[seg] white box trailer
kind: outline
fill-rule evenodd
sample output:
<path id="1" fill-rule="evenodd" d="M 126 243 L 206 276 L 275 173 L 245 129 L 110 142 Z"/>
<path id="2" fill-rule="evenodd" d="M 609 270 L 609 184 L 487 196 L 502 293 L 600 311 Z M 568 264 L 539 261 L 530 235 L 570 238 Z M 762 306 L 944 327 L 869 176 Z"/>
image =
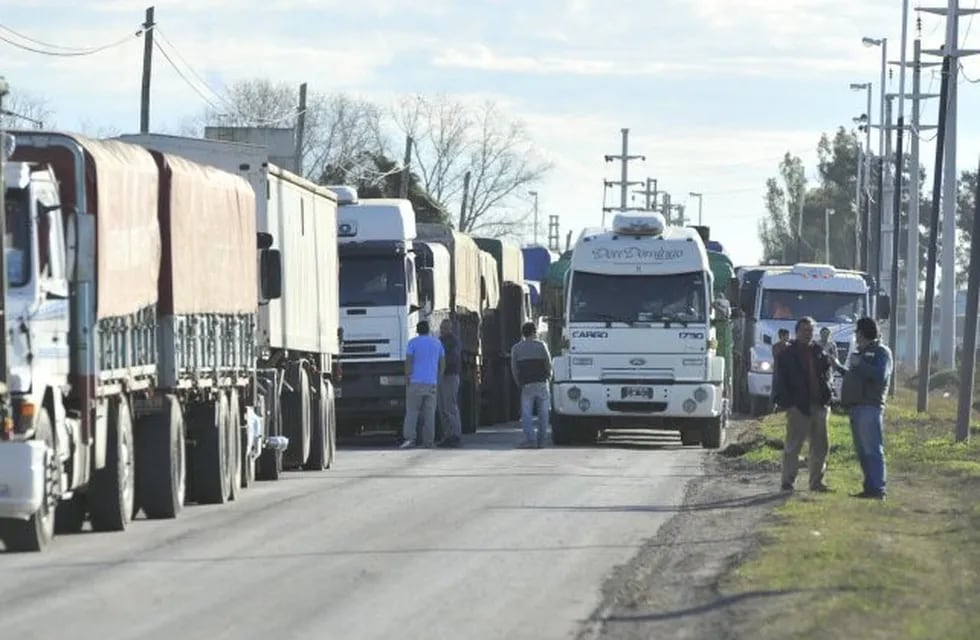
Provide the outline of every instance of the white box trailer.
<path id="1" fill-rule="evenodd" d="M 257 338 L 257 383 L 264 428 L 253 430 L 246 451 L 252 456 L 259 456 L 258 468 L 254 470 L 259 479 L 277 479 L 283 467 L 321 469 L 331 465 L 335 449 L 334 368 L 339 351 L 339 303 L 337 229 L 337 197 L 332 191 L 269 163 L 267 149 L 257 145 L 156 134 L 129 134 L 118 139 L 241 175 L 250 183 L 255 194 L 257 232 L 271 236 L 270 248 L 279 250 L 282 263 L 282 296 L 259 307 Z"/>

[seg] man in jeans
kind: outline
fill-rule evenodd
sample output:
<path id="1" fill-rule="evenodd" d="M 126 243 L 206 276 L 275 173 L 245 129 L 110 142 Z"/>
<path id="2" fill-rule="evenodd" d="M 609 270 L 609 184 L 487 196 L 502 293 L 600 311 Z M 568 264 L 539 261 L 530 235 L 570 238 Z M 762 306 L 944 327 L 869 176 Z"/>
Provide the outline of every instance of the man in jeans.
<path id="1" fill-rule="evenodd" d="M 438 410 L 443 432 L 443 439 L 437 445 L 442 448 L 454 448 L 462 446 L 462 435 L 460 414 L 458 404 L 458 397 L 460 382 L 461 360 L 461 342 L 453 332 L 452 322 L 446 318 L 440 324 L 440 340 L 445 353 L 445 366 L 438 387 Z"/>
<path id="2" fill-rule="evenodd" d="M 836 365 L 836 358 L 830 359 L 824 350 L 813 341 L 814 320 L 805 316 L 796 322 L 796 339 L 780 353 L 775 367 L 773 400 L 777 407 L 788 410 L 786 434 L 782 464 L 782 490 L 792 492 L 799 465 L 799 455 L 805 440 L 809 439 L 810 444 L 808 456 L 810 490 L 824 492 L 830 490 L 824 482 L 828 449 L 828 410 L 831 398 L 830 373 Z"/>
<path id="3" fill-rule="evenodd" d="M 521 389 L 521 419 L 524 436 L 524 441 L 519 448 L 543 448 L 549 421 L 550 400 L 549 381 L 551 374 L 551 357 L 546 345 L 537 338 L 536 325 L 532 322 L 527 322 L 522 327 L 523 340 L 515 344 L 511 351 L 511 369 L 516 383 Z M 537 411 L 538 427 L 536 437 L 533 423 L 535 407 Z"/>
<path id="4" fill-rule="evenodd" d="M 886 470 L 883 441 L 883 414 L 887 390 L 892 372 L 892 355 L 888 347 L 880 343 L 877 323 L 871 318 L 864 317 L 857 322 L 856 331 L 857 351 L 849 357 L 849 368 L 844 374 L 841 390 L 841 405 L 849 410 L 851 427 L 856 453 L 864 475 L 863 491 L 851 495 L 858 498 L 884 500 L 886 495 Z"/>
<path id="5" fill-rule="evenodd" d="M 428 322 L 422 321 L 417 324 L 417 336 L 411 339 L 407 345 L 405 369 L 407 381 L 406 390 L 406 413 L 403 429 L 404 440 L 400 448 L 406 449 L 414 447 L 418 432 L 418 421 L 421 413 L 423 424 L 421 441 L 424 447 L 429 448 L 434 447 L 437 385 L 445 364 L 444 350 L 440 340 L 430 335 Z"/>

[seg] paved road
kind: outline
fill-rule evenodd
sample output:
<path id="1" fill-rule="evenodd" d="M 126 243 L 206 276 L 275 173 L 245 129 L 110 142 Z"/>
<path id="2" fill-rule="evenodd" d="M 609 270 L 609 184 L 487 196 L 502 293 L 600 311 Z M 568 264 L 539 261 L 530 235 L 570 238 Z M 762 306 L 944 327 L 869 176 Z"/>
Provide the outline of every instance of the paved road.
<path id="1" fill-rule="evenodd" d="M 277 483 L 261 483 L 230 506 L 187 507 L 176 521 L 137 521 L 125 533 L 62 536 L 45 555 L 0 555 L 0 638 L 44 638 L 173 640 L 274 638 L 357 639 L 543 639 L 572 637 L 599 602 L 601 582 L 616 565 L 623 563 L 677 510 L 688 481 L 702 473 L 703 453 L 697 448 L 634 446 L 615 443 L 580 449 L 515 450 L 517 431 L 504 429 L 472 435 L 465 450 L 399 450 L 374 446 L 341 449 L 336 469 L 320 473 L 290 473 Z"/>

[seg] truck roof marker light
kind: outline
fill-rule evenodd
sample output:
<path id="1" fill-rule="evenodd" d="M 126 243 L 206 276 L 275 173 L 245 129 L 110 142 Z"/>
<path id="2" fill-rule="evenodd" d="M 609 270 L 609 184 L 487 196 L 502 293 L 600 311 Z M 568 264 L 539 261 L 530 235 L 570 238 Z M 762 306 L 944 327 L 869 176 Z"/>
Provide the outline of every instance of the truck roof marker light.
<path id="1" fill-rule="evenodd" d="M 658 213 L 653 213 L 644 215 L 635 215 L 617 214 L 613 220 L 613 231 L 618 234 L 634 236 L 662 236 L 666 226 L 666 222 L 663 216 Z"/>

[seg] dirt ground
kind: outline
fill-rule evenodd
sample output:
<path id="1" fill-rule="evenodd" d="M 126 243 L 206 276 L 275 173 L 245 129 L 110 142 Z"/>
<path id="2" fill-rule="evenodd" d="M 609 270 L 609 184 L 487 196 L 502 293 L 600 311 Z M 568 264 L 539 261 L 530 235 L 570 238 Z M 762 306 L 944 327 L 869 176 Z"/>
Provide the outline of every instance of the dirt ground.
<path id="1" fill-rule="evenodd" d="M 764 608 L 785 605 L 777 594 L 742 594 L 727 596 L 721 593 L 719 582 L 759 545 L 759 530 L 773 509 L 786 499 L 779 489 L 778 467 L 751 464 L 739 458 L 747 440 L 758 436 L 751 428 L 757 423 L 742 420 L 731 423 L 726 446 L 718 454 L 707 456 L 705 475 L 689 486 L 684 509 L 664 525 L 630 562 L 615 569 L 602 587 L 603 601 L 583 627 L 578 639 L 645 640 L 654 638 L 723 640 L 740 637 L 740 631 Z"/>

